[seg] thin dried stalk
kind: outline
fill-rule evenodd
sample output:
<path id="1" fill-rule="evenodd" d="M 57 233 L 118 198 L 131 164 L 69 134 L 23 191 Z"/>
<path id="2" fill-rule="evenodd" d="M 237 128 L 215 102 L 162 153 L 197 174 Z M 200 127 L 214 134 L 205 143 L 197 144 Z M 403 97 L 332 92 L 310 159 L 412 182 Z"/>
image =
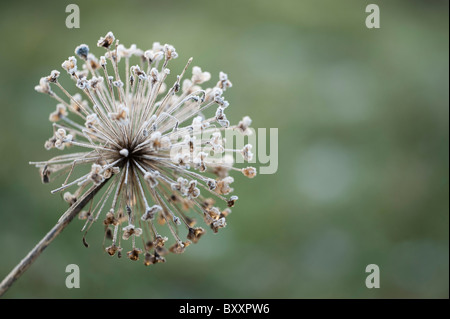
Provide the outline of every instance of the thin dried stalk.
<path id="1" fill-rule="evenodd" d="M 16 266 L 3 280 L 0 284 L 0 296 L 2 296 L 12 285 L 33 263 L 41 254 L 44 250 L 62 231 L 84 207 L 92 200 L 95 195 L 106 183 L 106 181 L 101 184 L 92 188 L 88 191 L 75 203 L 66 211 L 55 225 L 41 240 Z"/>

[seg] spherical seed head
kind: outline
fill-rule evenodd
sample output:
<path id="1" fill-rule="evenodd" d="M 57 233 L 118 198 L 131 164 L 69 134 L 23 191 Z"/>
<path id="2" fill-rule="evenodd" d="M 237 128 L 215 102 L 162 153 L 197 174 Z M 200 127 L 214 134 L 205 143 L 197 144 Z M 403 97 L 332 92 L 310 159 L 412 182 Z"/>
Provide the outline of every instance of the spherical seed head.
<path id="1" fill-rule="evenodd" d="M 53 135 L 45 144 L 46 150 L 71 148 L 69 153 L 53 157 L 47 161 L 34 163 L 40 170 L 42 180 L 45 184 L 64 173 L 68 174 L 61 186 L 52 192 L 65 192 L 63 198 L 70 205 L 76 204 L 78 199 L 104 186 L 80 216 L 85 222 L 83 229 L 87 229 L 101 217 L 105 228 L 105 239 L 112 241 L 105 251 L 112 256 L 121 256 L 122 244 L 130 244 L 131 248 L 127 253 L 128 258 L 136 262 L 144 252 L 144 265 L 166 262 L 162 256 L 170 252 L 177 254 L 184 252 L 191 242 L 196 244 L 206 232 L 202 227 L 194 227 L 196 214 L 215 232 L 225 227 L 229 209 L 220 207 L 233 207 L 237 200 L 230 185 L 235 181 L 228 173 L 238 169 L 248 178 L 257 175 L 253 166 L 241 169 L 233 167 L 233 155 L 240 152 L 247 161 L 252 159 L 251 145 L 246 145 L 242 150 L 226 149 L 222 134 L 226 129 L 237 130 L 246 134 L 252 121 L 247 117 L 233 127 L 225 116 L 229 106 L 222 93 L 232 86 L 227 74 L 221 72 L 215 87 L 203 89 L 201 85 L 211 80 L 211 74 L 197 66 L 193 66 L 191 77 L 183 80 L 193 59 L 188 60 L 186 67 L 171 82 L 167 80 L 171 75 L 168 65 L 171 60 L 178 58 L 178 53 L 172 45 L 155 42 L 150 50 L 143 51 L 133 44 L 128 48 L 118 43 L 111 31 L 104 36 L 99 39 L 97 46 L 107 50 L 98 60 L 85 43 L 77 46 L 74 52 L 83 64 L 79 72 L 76 58 L 72 56 L 62 63 L 62 67 L 73 81 L 79 93 L 72 94 L 58 82 L 60 72 L 55 70 L 49 75 L 40 79 L 35 91 L 47 94 L 59 102 L 49 118 L 53 125 Z M 169 239 L 158 234 L 160 227 L 167 227 L 175 241 L 167 248 L 165 244 Z M 135 237 L 143 237 L 144 246 L 139 248 Z M 78 166 L 89 166 L 85 173 L 79 173 Z M 122 70 L 123 65 L 132 65 L 128 70 Z M 176 227 L 186 227 L 185 234 Z M 210 155 L 220 155 L 224 158 L 216 158 Z M 211 116 L 203 116 L 211 110 Z M 184 241 L 180 236 L 188 236 Z"/>

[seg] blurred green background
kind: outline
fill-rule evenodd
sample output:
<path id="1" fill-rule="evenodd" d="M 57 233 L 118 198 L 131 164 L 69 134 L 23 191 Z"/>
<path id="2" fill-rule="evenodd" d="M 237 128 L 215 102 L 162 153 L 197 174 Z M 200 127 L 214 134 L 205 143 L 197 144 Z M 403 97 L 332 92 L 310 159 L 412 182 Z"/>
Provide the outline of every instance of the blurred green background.
<path id="1" fill-rule="evenodd" d="M 75 220 L 6 294 L 7 298 L 414 298 L 449 298 L 449 131 L 449 60 L 448 1 L 230 1 L 2 1 L 0 5 L 0 103 L 1 109 L 0 222 L 0 277 L 6 275 L 12 268 L 54 224 L 66 206 L 60 196 L 49 194 L 55 185 L 42 185 L 36 169 L 27 163 L 32 160 L 45 160 L 51 156 L 42 146 L 52 131 L 48 118 L 55 105 L 54 100 L 33 91 L 40 78 L 61 65 L 79 43 L 87 43 L 98 57 L 103 51 L 95 47 L 97 39 L 111 29 L 124 45 L 135 43 L 142 49 L 150 48 L 153 41 L 173 44 L 181 56 L 170 67 L 176 74 L 191 55 L 195 64 L 211 72 L 215 80 L 221 70 L 229 74 L 234 86 L 226 95 L 231 104 L 227 114 L 234 123 L 247 114 L 252 117 L 254 128 L 279 128 L 279 169 L 275 175 L 259 175 L 254 181 L 238 177 L 234 186 L 240 199 L 228 221 L 228 227 L 217 236 L 210 232 L 196 245 L 191 245 L 183 255 L 168 255 L 166 264 L 144 267 L 141 262 L 112 258 L 102 252 L 102 227 L 99 222 L 88 235 L 89 249 L 82 246 L 81 221 Z M 72 263 L 79 264 L 81 272 L 81 289 L 65 288 L 65 266 Z M 367 289 L 365 285 L 365 266 L 374 263 L 380 266 L 381 272 L 381 289 Z M 377 2 L 381 11 L 381 29 L 365 28 L 365 6 Z M 65 8 L 68 3 L 78 3 L 81 11 L 81 29 L 67 29 Z"/>

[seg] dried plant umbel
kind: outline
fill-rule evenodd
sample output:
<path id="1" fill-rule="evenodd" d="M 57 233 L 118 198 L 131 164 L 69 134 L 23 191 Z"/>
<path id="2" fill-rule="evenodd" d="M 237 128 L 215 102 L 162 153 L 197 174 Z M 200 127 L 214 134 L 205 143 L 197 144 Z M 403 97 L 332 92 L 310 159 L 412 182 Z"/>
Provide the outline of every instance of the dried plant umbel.
<path id="1" fill-rule="evenodd" d="M 35 89 L 57 100 L 56 110 L 50 114 L 49 120 L 53 123 L 53 135 L 45 143 L 45 149 L 71 150 L 66 153 L 41 162 L 31 162 L 39 169 L 43 183 L 48 183 L 61 175 L 65 176 L 63 184 L 51 193 L 62 192 L 70 207 L 58 222 L 66 225 L 77 213 L 80 219 L 85 219 L 83 243 L 87 246 L 85 236 L 90 227 L 100 218 L 103 222 L 106 237 L 111 243 L 104 249 L 108 254 L 121 256 L 124 242 L 130 242 L 127 257 L 132 260 L 143 258 L 145 265 L 164 262 L 166 252 L 182 253 L 190 243 L 196 243 L 206 232 L 204 228 L 196 225 L 196 218 L 200 219 L 215 232 L 226 226 L 226 217 L 235 203 L 238 197 L 231 196 L 233 179 L 228 173 L 237 170 L 251 179 L 257 174 L 254 167 L 235 168 L 231 155 L 237 153 L 246 160 L 252 160 L 251 145 L 247 144 L 243 149 L 225 149 L 222 133 L 226 130 L 236 130 L 244 134 L 250 133 L 251 120 L 247 115 L 236 125 L 230 125 L 224 111 L 230 106 L 222 94 L 233 85 L 222 71 L 214 88 L 201 89 L 201 85 L 210 80 L 211 74 L 194 65 L 190 79 L 184 79 L 191 62 L 191 57 L 172 85 L 166 85 L 166 79 L 170 73 L 167 65 L 179 56 L 173 46 L 155 42 L 151 50 L 143 51 L 132 45 L 128 49 L 117 41 L 111 31 L 98 41 L 97 46 L 105 49 L 104 55 L 96 58 L 85 44 L 76 47 L 75 54 L 62 63 L 62 67 L 75 83 L 79 93 L 72 94 L 59 82 L 60 72 L 56 70 L 41 79 Z M 160 227 L 168 227 L 173 240 L 161 235 L 159 231 Z M 88 173 L 75 177 L 79 167 L 89 165 Z M 211 108 L 216 108 L 215 114 L 208 118 L 203 115 Z M 220 160 L 214 160 L 209 154 L 225 154 Z M 83 65 L 79 70 L 78 63 L 81 59 Z M 174 242 L 166 248 L 166 241 Z M 104 191 L 95 196 L 102 186 Z M 131 66 L 133 60 L 138 62 Z M 185 228 L 184 234 L 180 226 Z"/>

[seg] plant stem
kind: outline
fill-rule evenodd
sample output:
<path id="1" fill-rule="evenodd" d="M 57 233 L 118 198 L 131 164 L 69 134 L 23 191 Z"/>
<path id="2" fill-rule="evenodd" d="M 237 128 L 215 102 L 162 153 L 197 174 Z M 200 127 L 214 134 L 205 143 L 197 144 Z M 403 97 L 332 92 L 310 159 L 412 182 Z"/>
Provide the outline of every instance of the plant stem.
<path id="1" fill-rule="evenodd" d="M 101 184 L 91 188 L 76 202 L 64 213 L 55 225 L 41 240 L 12 270 L 3 280 L 0 284 L 0 296 L 2 296 L 21 275 L 27 270 L 46 248 L 62 231 L 85 206 L 106 183 L 107 180 Z"/>

